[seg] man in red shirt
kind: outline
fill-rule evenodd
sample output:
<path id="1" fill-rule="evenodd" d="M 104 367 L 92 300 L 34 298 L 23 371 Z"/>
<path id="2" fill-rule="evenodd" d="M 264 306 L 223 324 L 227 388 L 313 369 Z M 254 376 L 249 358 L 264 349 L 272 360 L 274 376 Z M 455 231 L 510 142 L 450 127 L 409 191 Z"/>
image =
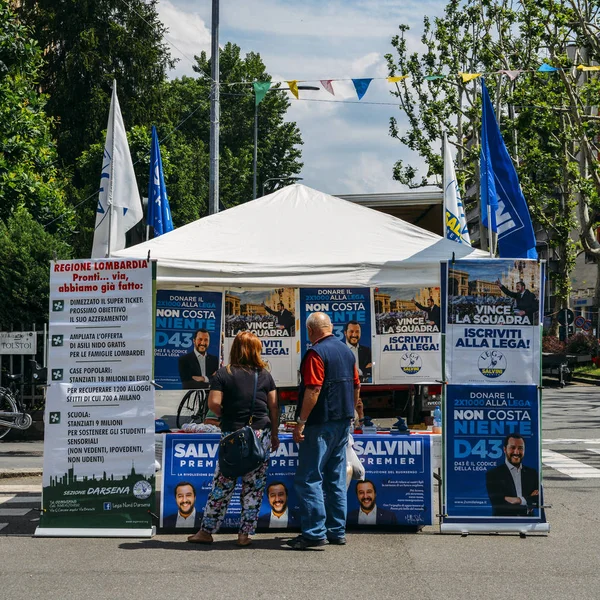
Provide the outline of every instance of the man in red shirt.
<path id="1" fill-rule="evenodd" d="M 346 484 L 346 446 L 355 407 L 359 405 L 360 382 L 353 353 L 345 344 L 335 338 L 330 318 L 324 313 L 318 312 L 310 315 L 306 322 L 308 337 L 312 346 L 307 352 L 301 364 L 301 378 L 294 440 L 298 445 L 298 467 L 296 471 L 294 486 L 300 507 L 301 535 L 289 541 L 288 545 L 297 550 L 321 546 L 327 543 L 342 545 L 346 543 L 345 532 L 347 505 Z M 327 507 L 323 500 L 327 496 Z"/>

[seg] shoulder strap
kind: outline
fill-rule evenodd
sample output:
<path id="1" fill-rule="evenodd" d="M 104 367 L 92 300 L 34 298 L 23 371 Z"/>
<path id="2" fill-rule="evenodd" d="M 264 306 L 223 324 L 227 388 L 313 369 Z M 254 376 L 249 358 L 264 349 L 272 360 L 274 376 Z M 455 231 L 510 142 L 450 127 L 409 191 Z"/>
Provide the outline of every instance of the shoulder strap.
<path id="1" fill-rule="evenodd" d="M 253 413 L 255 402 L 257 389 L 258 373 L 255 369 L 254 374 L 254 385 L 252 401 L 250 413 L 250 417 L 248 423 L 249 426 L 252 422 L 253 418 Z"/>

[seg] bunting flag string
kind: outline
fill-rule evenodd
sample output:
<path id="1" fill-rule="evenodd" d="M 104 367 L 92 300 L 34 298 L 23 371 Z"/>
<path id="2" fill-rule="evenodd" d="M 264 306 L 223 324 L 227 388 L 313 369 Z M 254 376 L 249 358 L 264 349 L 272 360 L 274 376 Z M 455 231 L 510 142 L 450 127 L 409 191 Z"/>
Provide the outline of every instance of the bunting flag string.
<path id="1" fill-rule="evenodd" d="M 385 77 L 367 78 L 343 78 L 311 80 L 285 80 L 290 92 L 294 95 L 296 99 L 300 99 L 298 84 L 318 81 L 324 90 L 335 97 L 333 82 L 340 81 L 352 81 L 359 101 L 363 98 L 373 80 L 383 80 L 395 84 L 410 78 L 411 74 L 404 74 Z M 512 82 L 523 73 L 536 73 L 549 74 L 557 72 L 560 69 L 544 62 L 536 69 L 504 69 L 492 72 L 459 72 L 454 74 L 434 73 L 422 76 L 424 80 L 433 82 L 437 80 L 450 79 L 457 76 L 463 84 L 473 81 L 485 76 L 500 75 L 508 77 Z M 256 106 L 262 101 L 270 88 L 285 81 L 271 81 L 241 82 L 222 83 L 221 86 L 247 85 L 251 83 L 254 87 Z M 574 68 L 579 71 L 586 72 L 600 71 L 600 65 L 573 65 L 567 68 Z"/>

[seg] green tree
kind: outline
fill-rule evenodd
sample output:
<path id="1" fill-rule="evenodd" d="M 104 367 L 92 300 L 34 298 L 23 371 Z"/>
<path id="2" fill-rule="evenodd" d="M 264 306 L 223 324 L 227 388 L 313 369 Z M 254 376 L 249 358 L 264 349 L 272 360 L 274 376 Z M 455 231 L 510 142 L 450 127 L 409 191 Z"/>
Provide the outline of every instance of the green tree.
<path id="1" fill-rule="evenodd" d="M 71 258 L 71 247 L 59 237 L 48 232 L 40 223 L 36 221 L 24 206 L 19 206 L 6 221 L 0 221 L 0 287 L 3 291 L 3 297 L 0 306 L 0 328 L 5 329 L 12 324 L 22 323 L 27 326 L 32 323 L 42 323 L 47 321 L 49 301 L 49 260 Z"/>
<path id="2" fill-rule="evenodd" d="M 259 53 L 250 52 L 242 59 L 238 45 L 226 43 L 220 54 L 220 76 L 221 82 L 220 105 L 220 149 L 220 200 L 226 208 L 252 199 L 254 131 L 254 117 L 255 103 L 252 81 L 271 81 Z M 258 138 L 257 181 L 259 196 L 263 182 L 272 177 L 293 177 L 301 171 L 303 165 L 300 161 L 302 138 L 295 122 L 285 122 L 285 114 L 290 104 L 286 94 L 274 90 L 268 92 L 258 108 Z M 202 97 L 208 102 L 210 95 L 210 84 L 211 62 L 203 51 L 196 59 L 198 64 L 193 69 L 204 76 L 197 81 L 202 91 Z M 208 149 L 209 124 L 206 120 L 201 138 Z"/>
<path id="3" fill-rule="evenodd" d="M 51 135 L 51 121 L 45 113 L 46 96 L 38 92 L 37 85 L 43 54 L 26 27 L 18 21 L 15 15 L 5 4 L 0 9 L 0 220 L 5 222 L 18 207 L 25 206 L 39 223 L 46 224 L 60 216 L 66 217 L 50 225 L 50 231 L 68 235 L 71 228 L 73 214 L 68 210 L 65 198 L 64 183 L 56 166 L 56 150 Z"/>
<path id="4" fill-rule="evenodd" d="M 165 28 L 158 18 L 156 7 L 158 0 L 60 0 L 21 0 L 20 14 L 33 28 L 34 36 L 44 49 L 44 65 L 40 81 L 43 90 L 49 94 L 47 110 L 55 118 L 59 153 L 63 166 L 72 167 L 78 157 L 93 144 L 99 142 L 101 134 L 106 127 L 113 79 L 117 80 L 120 105 L 127 126 L 146 124 L 157 117 L 162 101 L 162 84 L 165 80 L 167 71 L 173 64 L 163 37 Z"/>
<path id="5" fill-rule="evenodd" d="M 425 52 L 409 54 L 406 39 L 407 25 L 400 26 L 401 33 L 392 40 L 397 56 L 387 55 L 390 73 L 411 75 L 397 87 L 396 94 L 409 122 L 407 131 L 402 134 L 396 118 L 391 119 L 390 133 L 425 159 L 429 172 L 418 181 L 415 167 L 398 162 L 394 171 L 395 179 L 412 186 L 424 185 L 441 176 L 443 164 L 439 147 L 444 129 L 457 149 L 458 176 L 466 190 L 478 190 L 479 136 L 481 114 L 478 84 L 472 82 L 464 83 L 459 73 L 484 73 L 507 146 L 515 165 L 534 220 L 546 230 L 550 245 L 559 256 L 560 268 L 555 280 L 559 307 L 566 306 L 570 293 L 570 273 L 574 265 L 576 246 L 569 234 L 576 226 L 574 207 L 585 180 L 578 175 L 579 165 L 578 152 L 579 134 L 571 119 L 565 118 L 564 107 L 573 91 L 560 76 L 535 72 L 547 58 L 560 60 L 560 66 L 566 66 L 566 42 L 562 47 L 565 52 L 558 57 L 548 53 L 549 39 L 541 16 L 534 2 L 515 5 L 507 0 L 500 2 L 489 0 L 451 0 L 446 7 L 445 15 L 433 22 L 425 17 L 423 38 Z M 502 70 L 525 70 L 514 82 L 508 76 L 492 75 Z"/>

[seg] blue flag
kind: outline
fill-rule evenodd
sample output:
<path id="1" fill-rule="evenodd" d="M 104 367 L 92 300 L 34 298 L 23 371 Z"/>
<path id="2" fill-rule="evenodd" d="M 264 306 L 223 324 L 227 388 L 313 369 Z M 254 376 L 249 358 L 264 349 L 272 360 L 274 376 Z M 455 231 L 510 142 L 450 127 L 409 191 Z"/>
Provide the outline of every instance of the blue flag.
<path id="1" fill-rule="evenodd" d="M 530 258 L 537 259 L 536 242 L 529 212 L 516 172 L 503 140 L 496 120 L 494 110 L 485 83 L 482 77 L 482 114 L 480 168 L 480 191 L 482 218 L 482 224 L 498 234 L 498 245 L 500 258 Z M 488 204 L 491 212 L 491 224 L 488 225 Z"/>
<path id="2" fill-rule="evenodd" d="M 148 195 L 148 204 L 147 223 L 153 227 L 154 231 L 154 237 L 158 236 L 173 230 L 173 224 L 164 180 L 162 163 L 157 133 L 155 126 L 152 126 L 152 139 L 150 165 L 150 171 Z"/>

